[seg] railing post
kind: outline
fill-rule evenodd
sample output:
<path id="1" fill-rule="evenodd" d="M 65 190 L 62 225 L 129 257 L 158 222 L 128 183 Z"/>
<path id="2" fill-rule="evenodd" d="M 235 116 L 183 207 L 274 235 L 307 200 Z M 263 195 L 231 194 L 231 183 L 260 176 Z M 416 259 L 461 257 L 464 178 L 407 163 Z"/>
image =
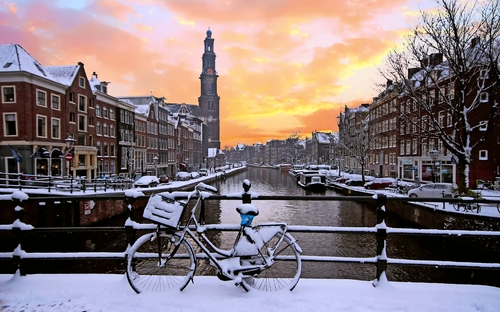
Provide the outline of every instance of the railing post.
<path id="1" fill-rule="evenodd" d="M 23 230 L 30 229 L 34 228 L 31 226 L 26 226 L 26 228 L 22 225 L 26 225 L 23 223 L 24 215 L 24 210 L 22 204 L 23 199 L 27 199 L 29 197 L 24 193 L 20 192 L 16 192 L 12 194 L 12 201 L 16 204 L 15 209 L 15 215 L 16 219 L 12 227 L 13 236 L 17 242 L 17 246 L 13 253 L 13 262 L 19 272 L 20 276 L 25 276 L 26 273 L 22 264 L 22 259 L 21 254 L 22 250 L 21 246 L 23 237 L 24 235 Z"/>
<path id="2" fill-rule="evenodd" d="M 372 283 L 375 288 L 379 284 L 381 280 L 387 280 L 386 275 L 387 264 L 386 243 L 387 234 L 386 217 L 386 212 L 385 205 L 387 201 L 387 196 L 382 194 L 377 194 L 376 202 L 377 208 L 377 224 L 376 226 L 377 230 L 376 234 L 377 246 L 377 251 L 376 253 L 377 261 L 376 265 L 377 269 L 376 276 L 376 280 Z"/>
<path id="3" fill-rule="evenodd" d="M 133 226 L 132 222 L 127 222 L 125 226 L 125 232 L 126 234 L 128 247 L 131 247 L 135 242 L 136 238 L 136 231 Z M 137 199 L 129 194 L 128 196 L 126 191 L 125 194 L 125 202 L 127 205 L 127 216 L 130 221 L 135 221 L 134 218 L 134 202 Z"/>

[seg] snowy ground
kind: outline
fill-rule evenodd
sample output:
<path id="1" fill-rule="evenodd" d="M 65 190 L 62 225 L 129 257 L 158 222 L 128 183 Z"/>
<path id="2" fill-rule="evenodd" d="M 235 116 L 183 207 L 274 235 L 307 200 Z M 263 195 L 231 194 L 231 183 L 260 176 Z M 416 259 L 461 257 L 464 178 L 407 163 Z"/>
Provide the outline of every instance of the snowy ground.
<path id="1" fill-rule="evenodd" d="M 98 274 L 44 275 L 40 274 L 24 276 L 0 275 L 0 311 L 8 312 L 35 311 L 118 311 L 122 312 L 135 311 L 224 312 L 245 311 L 278 312 L 289 311 L 349 311 L 370 312 L 385 311 L 426 312 L 453 311 L 496 312 L 500 311 L 500 289 L 488 286 L 420 283 L 384 282 L 375 289 L 370 281 L 342 280 L 301 279 L 293 292 L 268 293 L 255 291 L 247 293 L 240 287 L 235 287 L 232 283 L 220 281 L 215 277 L 195 276 L 195 283 L 190 285 L 182 292 L 137 295 L 129 286 L 125 276 Z"/>

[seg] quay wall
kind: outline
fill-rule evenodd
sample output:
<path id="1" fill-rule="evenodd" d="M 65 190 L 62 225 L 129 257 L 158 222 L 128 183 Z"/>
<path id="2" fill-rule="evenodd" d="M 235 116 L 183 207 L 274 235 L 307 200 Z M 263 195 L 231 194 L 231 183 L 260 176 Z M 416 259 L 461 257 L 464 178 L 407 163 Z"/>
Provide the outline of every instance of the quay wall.
<path id="1" fill-rule="evenodd" d="M 433 229 L 464 230 L 473 230 L 500 231 L 500 213 L 498 218 L 489 216 L 482 215 L 475 213 L 467 213 L 451 212 L 443 209 L 443 203 L 439 202 L 425 203 L 397 202 L 391 202 L 386 205 L 386 210 L 389 214 L 393 214 L 422 228 Z M 366 192 L 362 190 L 345 187 L 340 184 L 335 184 L 335 190 L 345 195 L 356 196 L 373 196 L 373 192 Z"/>
<path id="2" fill-rule="evenodd" d="M 27 201 L 22 204 L 24 212 L 24 223 L 39 227 L 89 226 L 112 218 L 127 213 L 127 204 L 124 199 L 124 191 L 115 191 L 107 193 L 95 193 L 88 191 L 84 194 L 75 192 L 66 196 L 48 193 L 28 194 L 30 198 L 36 197 L 38 201 Z M 219 172 L 218 174 L 184 182 L 181 184 L 173 183 L 153 188 L 145 188 L 135 189 L 143 192 L 146 196 L 156 193 L 178 191 L 189 191 L 194 189 L 195 185 L 201 182 L 209 184 L 212 184 L 223 178 Z M 15 203 L 12 201 L 2 201 L 2 207 L 0 207 L 0 216 L 4 223 L 14 222 L 15 218 Z M 231 169 L 225 173 L 227 177 L 248 169 L 245 167 Z M 133 205 L 136 207 L 144 207 L 147 202 L 148 198 L 138 198 Z M 3 191 L 2 194 L 12 193 Z M 47 198 L 46 202 L 42 198 Z M 57 200 L 53 199 L 57 196 Z"/>

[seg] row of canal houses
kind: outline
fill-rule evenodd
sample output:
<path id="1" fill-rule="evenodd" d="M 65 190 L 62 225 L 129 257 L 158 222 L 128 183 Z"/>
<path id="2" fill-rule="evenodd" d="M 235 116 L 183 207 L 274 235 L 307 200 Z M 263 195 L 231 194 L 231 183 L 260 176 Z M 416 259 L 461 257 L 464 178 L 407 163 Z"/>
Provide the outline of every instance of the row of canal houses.
<path id="1" fill-rule="evenodd" d="M 0 64 L 1 112 L 2 126 L 0 130 L 0 172 L 42 175 L 84 177 L 90 179 L 112 174 L 131 176 L 139 174 L 166 174 L 173 177 L 180 170 L 196 169 L 209 160 L 204 150 L 208 153 L 207 142 L 203 142 L 204 120 L 198 105 L 167 103 L 164 97 L 147 96 L 115 97 L 108 93 L 109 82 L 99 80 L 97 73 L 93 72 L 89 80 L 83 63 L 69 66 L 43 66 L 19 45 L 15 44 L 0 45 Z"/>

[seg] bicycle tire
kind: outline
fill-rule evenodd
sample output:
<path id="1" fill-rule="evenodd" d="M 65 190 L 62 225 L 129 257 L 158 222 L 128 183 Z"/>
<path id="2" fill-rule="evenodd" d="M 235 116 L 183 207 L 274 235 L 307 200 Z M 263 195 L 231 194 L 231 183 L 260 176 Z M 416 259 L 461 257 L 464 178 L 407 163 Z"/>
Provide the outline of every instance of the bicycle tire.
<path id="1" fill-rule="evenodd" d="M 497 209 L 500 214 L 500 203 L 497 204 Z"/>
<path id="2" fill-rule="evenodd" d="M 453 207 L 456 211 L 460 211 L 460 208 L 462 204 L 458 202 L 453 202 Z"/>
<path id="3" fill-rule="evenodd" d="M 254 290 L 263 291 L 278 291 L 287 290 L 292 291 L 298 283 L 301 273 L 302 264 L 301 262 L 300 253 L 293 243 L 294 239 L 288 234 L 286 234 L 279 248 L 275 253 L 274 264 L 267 269 L 262 271 L 256 276 L 243 278 L 241 285 L 246 291 Z M 278 242 L 281 237 L 281 234 L 277 234 L 265 245 L 260 250 L 263 255 L 268 256 L 268 248 L 274 247 Z"/>
<path id="4" fill-rule="evenodd" d="M 162 232 L 159 233 L 149 233 L 141 236 L 131 248 L 130 253 L 128 257 L 126 275 L 129 283 L 136 293 L 151 292 L 163 292 L 175 290 L 182 291 L 193 277 L 196 269 L 196 256 L 191 245 L 187 240 L 183 239 L 180 244 L 173 257 L 167 260 L 171 255 L 176 245 L 171 240 L 179 241 L 179 235 Z M 161 257 L 159 260 L 159 256 L 158 248 L 161 248 Z"/>

